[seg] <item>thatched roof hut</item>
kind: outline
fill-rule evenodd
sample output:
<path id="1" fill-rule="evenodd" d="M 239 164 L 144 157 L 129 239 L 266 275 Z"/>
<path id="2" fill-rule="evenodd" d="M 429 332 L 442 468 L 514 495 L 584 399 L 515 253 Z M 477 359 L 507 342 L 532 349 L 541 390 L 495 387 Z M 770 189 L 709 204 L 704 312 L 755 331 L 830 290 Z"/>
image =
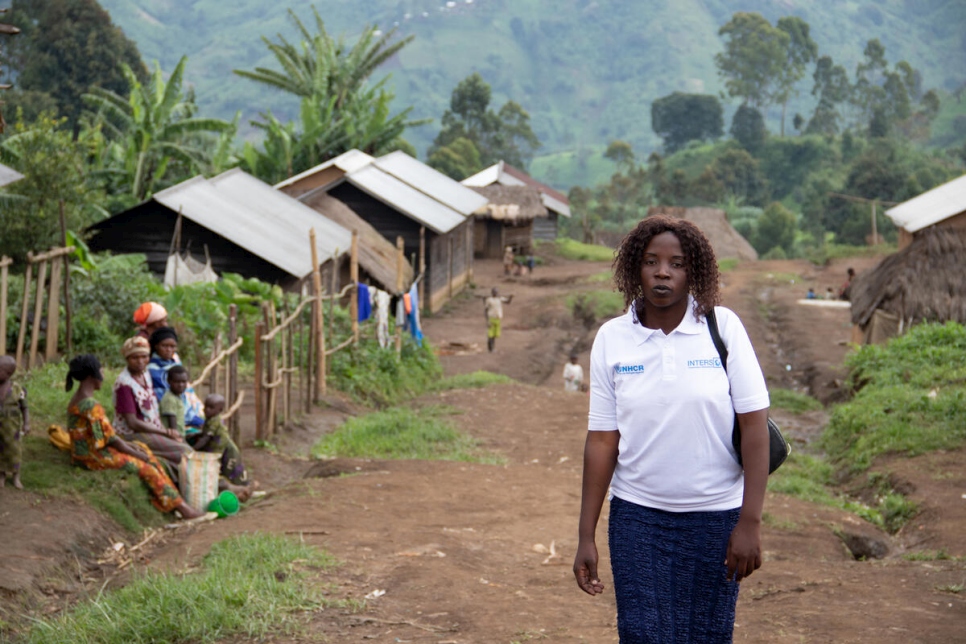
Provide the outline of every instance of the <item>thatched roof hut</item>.
<path id="1" fill-rule="evenodd" d="M 966 230 L 952 227 L 933 227 L 921 230 L 912 239 L 908 246 L 884 259 L 876 268 L 855 277 L 851 284 L 852 320 L 862 331 L 866 342 L 879 342 L 902 332 L 917 323 L 955 321 L 966 325 Z"/>
<path id="2" fill-rule="evenodd" d="M 522 223 L 538 217 L 547 217 L 549 212 L 542 202 L 540 192 L 535 188 L 528 186 L 507 186 L 499 184 L 493 184 L 482 187 L 473 187 L 473 190 L 487 198 L 488 203 L 473 213 L 478 218 L 487 218 L 506 221 L 510 223 Z"/>
<path id="3" fill-rule="evenodd" d="M 724 210 L 714 208 L 696 207 L 689 208 L 672 206 L 654 206 L 648 209 L 647 217 L 659 214 L 688 220 L 696 225 L 705 235 L 711 243 L 718 260 L 730 258 L 753 261 L 758 259 L 758 254 L 748 241 L 731 225 Z"/>
<path id="4" fill-rule="evenodd" d="M 366 273 L 384 290 L 396 294 L 397 248 L 382 236 L 375 228 L 342 202 L 324 192 L 320 191 L 304 195 L 298 199 L 349 231 L 354 230 L 359 233 L 358 255 L 359 266 Z M 414 278 L 412 267 L 408 261 L 402 264 L 404 290 L 408 289 Z"/>

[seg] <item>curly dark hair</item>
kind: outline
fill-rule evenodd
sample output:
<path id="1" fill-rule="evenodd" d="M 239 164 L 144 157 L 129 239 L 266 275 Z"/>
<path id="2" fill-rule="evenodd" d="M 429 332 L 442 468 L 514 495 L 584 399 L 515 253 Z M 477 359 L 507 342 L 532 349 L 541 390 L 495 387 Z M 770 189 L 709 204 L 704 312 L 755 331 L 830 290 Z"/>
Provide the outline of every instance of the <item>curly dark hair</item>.
<path id="1" fill-rule="evenodd" d="M 641 279 L 641 263 L 644 252 L 654 237 L 665 232 L 674 233 L 681 244 L 685 257 L 689 292 L 695 299 L 697 305 L 694 312 L 698 320 L 720 302 L 718 265 L 710 242 L 697 226 L 686 220 L 660 215 L 644 218 L 621 242 L 613 264 L 615 286 L 624 296 L 625 308 L 644 297 Z"/>

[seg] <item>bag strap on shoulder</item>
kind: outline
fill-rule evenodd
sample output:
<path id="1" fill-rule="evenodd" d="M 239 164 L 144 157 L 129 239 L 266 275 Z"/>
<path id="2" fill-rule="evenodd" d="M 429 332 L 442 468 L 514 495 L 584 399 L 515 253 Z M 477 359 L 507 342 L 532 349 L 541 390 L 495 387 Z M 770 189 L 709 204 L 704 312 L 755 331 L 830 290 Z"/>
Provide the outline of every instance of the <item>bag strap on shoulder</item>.
<path id="1" fill-rule="evenodd" d="M 708 324 L 712 340 L 719 354 L 722 364 L 723 369 L 727 374 L 727 365 L 728 351 L 720 335 L 715 314 L 713 307 L 705 316 Z"/>

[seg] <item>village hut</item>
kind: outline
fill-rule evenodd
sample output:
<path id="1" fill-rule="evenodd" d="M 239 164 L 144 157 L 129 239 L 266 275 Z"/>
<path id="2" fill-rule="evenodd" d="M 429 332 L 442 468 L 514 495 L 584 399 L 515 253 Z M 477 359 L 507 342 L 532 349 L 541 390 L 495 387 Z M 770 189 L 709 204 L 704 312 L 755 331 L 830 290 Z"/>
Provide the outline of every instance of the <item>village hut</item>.
<path id="1" fill-rule="evenodd" d="M 308 199 L 322 191 L 342 203 L 393 244 L 401 237 L 405 257 L 419 268 L 425 265 L 425 271 L 417 278 L 422 280 L 424 296 L 421 306 L 434 313 L 471 282 L 473 267 L 473 237 L 472 214 L 487 203 L 484 197 L 404 153 L 398 151 L 375 159 L 358 151 L 351 151 L 281 183 L 275 187 L 288 194 Z"/>
<path id="2" fill-rule="evenodd" d="M 931 227 L 944 227 L 966 229 L 966 174 L 958 178 L 941 185 L 887 210 L 886 215 L 894 222 L 899 232 L 898 248 L 902 249 L 909 245 L 917 233 Z"/>
<path id="3" fill-rule="evenodd" d="M 479 258 L 500 259 L 506 246 L 511 246 L 517 254 L 526 254 L 532 252 L 534 221 L 539 218 L 548 218 L 549 212 L 542 202 L 540 191 L 530 186 L 507 186 L 497 183 L 473 189 L 486 198 L 488 203 L 474 213 L 474 255 Z"/>
<path id="4" fill-rule="evenodd" d="M 502 161 L 495 164 L 463 180 L 463 185 L 476 188 L 498 185 L 510 187 L 528 186 L 537 190 L 540 194 L 540 199 L 547 212 L 547 217 L 535 217 L 532 221 L 532 239 L 537 240 L 552 241 L 557 238 L 559 217 L 571 217 L 569 200 L 564 194 L 530 176 L 526 173 Z"/>
<path id="5" fill-rule="evenodd" d="M 309 232 L 313 227 L 316 232 L 316 249 L 326 286 L 331 283 L 331 272 L 346 263 L 339 261 L 351 248 L 351 233 L 341 226 L 321 216 L 317 212 L 237 168 L 209 180 L 199 176 L 157 193 L 149 200 L 90 227 L 93 236 L 89 243 L 91 250 L 144 254 L 150 269 L 159 276 L 164 274 L 170 253 L 180 250 L 171 244 L 176 230 L 185 249 L 207 255 L 216 273 L 232 272 L 278 284 L 287 289 L 300 289 L 313 272 Z"/>
<path id="6" fill-rule="evenodd" d="M 346 229 L 358 232 L 358 260 L 360 271 L 360 281 L 377 285 L 380 289 L 397 295 L 397 277 L 405 287 L 413 283 L 414 275 L 413 268 L 409 261 L 399 262 L 397 248 L 385 238 L 372 226 L 344 204 L 322 190 L 303 194 L 300 201 Z M 401 275 L 396 274 L 401 270 Z"/>
<path id="7" fill-rule="evenodd" d="M 935 226 L 917 232 L 906 247 L 887 257 L 874 269 L 857 275 L 852 281 L 850 289 L 852 320 L 854 326 L 853 341 L 864 343 L 880 343 L 907 330 L 910 326 L 923 322 L 938 322 L 955 321 L 966 325 L 966 228 Z"/>
<path id="8" fill-rule="evenodd" d="M 731 225 L 724 210 L 700 207 L 689 208 L 670 206 L 653 206 L 648 209 L 647 216 L 662 215 L 685 219 L 695 224 L 705 235 L 711 243 L 717 259 L 737 259 L 743 261 L 753 261 L 758 259 L 758 254 L 748 241 Z"/>

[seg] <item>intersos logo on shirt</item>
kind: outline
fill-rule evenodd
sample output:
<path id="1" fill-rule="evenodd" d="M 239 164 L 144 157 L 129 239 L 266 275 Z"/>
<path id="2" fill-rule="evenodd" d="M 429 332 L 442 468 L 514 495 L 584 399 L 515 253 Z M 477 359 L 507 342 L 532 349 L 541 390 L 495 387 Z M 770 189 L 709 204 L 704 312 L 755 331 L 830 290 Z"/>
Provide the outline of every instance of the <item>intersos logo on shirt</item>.
<path id="1" fill-rule="evenodd" d="M 623 365 L 619 364 L 614 366 L 614 370 L 615 374 L 639 374 L 644 372 L 645 368 L 643 364 L 637 364 Z"/>
<path id="2" fill-rule="evenodd" d="M 714 357 L 712 358 L 705 359 L 687 360 L 687 367 L 690 369 L 706 369 L 721 368 L 722 364 L 719 357 Z"/>

